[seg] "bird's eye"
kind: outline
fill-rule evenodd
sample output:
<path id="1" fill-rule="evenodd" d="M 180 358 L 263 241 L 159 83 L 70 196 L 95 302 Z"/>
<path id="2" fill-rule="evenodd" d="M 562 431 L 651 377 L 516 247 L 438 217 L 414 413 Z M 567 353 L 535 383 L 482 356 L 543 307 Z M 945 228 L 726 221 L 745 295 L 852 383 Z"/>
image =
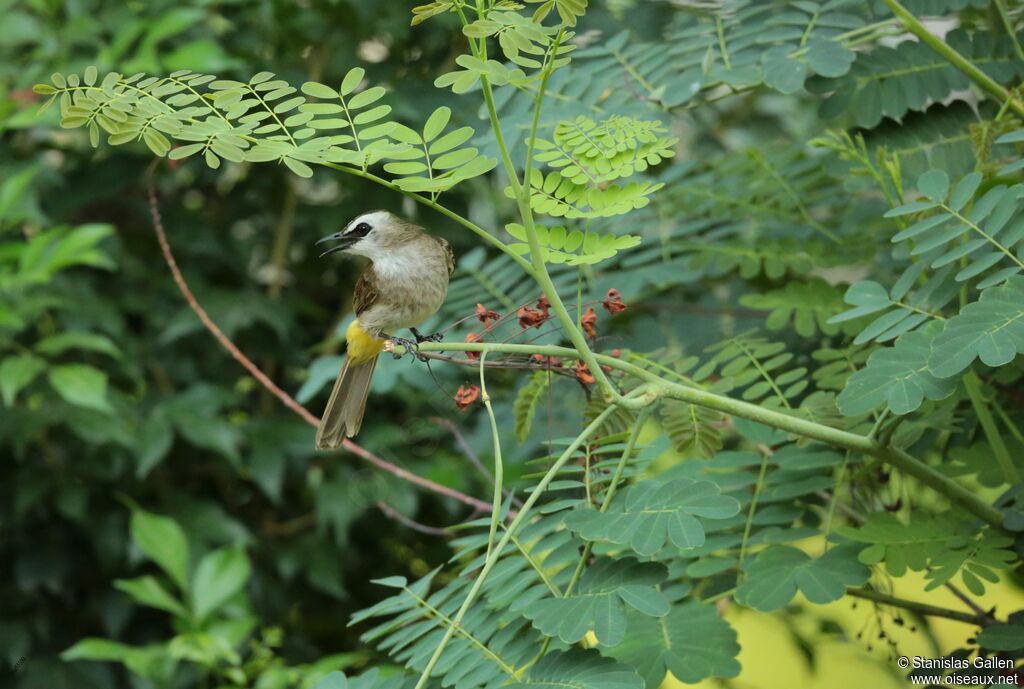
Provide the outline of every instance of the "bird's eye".
<path id="1" fill-rule="evenodd" d="M 364 222 L 361 222 L 347 234 L 350 237 L 357 237 L 359 238 L 366 237 L 372 229 L 370 225 Z"/>

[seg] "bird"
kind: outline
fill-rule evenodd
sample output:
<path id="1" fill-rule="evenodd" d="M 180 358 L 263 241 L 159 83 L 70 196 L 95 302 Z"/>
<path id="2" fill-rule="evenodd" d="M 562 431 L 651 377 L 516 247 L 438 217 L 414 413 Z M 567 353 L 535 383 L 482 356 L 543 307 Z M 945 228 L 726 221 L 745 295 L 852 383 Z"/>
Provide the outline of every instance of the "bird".
<path id="1" fill-rule="evenodd" d="M 343 230 L 319 239 L 316 244 L 336 243 L 321 254 L 321 258 L 337 252 L 368 258 L 372 262 L 358 277 L 353 296 L 353 307 L 356 317 L 346 329 L 347 356 L 335 383 L 316 433 L 316 448 L 320 450 L 336 449 L 360 431 L 371 380 L 378 358 L 388 340 L 414 352 L 423 341 L 440 341 L 441 334 L 423 335 L 414 327 L 440 310 L 445 299 L 450 277 L 455 267 L 454 253 L 445 239 L 428 233 L 421 227 L 385 210 L 374 210 L 360 215 L 347 224 Z M 396 331 L 409 328 L 416 341 L 395 336 Z"/>

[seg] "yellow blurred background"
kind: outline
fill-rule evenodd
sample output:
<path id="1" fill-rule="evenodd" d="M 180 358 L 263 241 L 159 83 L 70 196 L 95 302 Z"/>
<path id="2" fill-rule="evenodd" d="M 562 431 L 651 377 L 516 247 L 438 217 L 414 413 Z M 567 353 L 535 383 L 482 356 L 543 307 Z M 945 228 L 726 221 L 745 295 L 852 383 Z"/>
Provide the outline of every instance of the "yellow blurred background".
<path id="1" fill-rule="evenodd" d="M 730 680 L 707 680 L 696 685 L 685 685 L 668 674 L 660 689 L 680 689 L 696 687 L 703 689 L 835 689 L 854 686 L 863 689 L 900 689 L 909 686 L 905 672 L 897 667 L 896 658 L 901 655 L 934 658 L 959 648 L 976 632 L 976 628 L 958 621 L 934 617 L 922 620 L 905 611 L 848 596 L 829 605 L 812 605 L 799 595 L 793 602 L 800 609 L 766 614 L 726 602 L 724 616 L 736 629 L 741 649 L 738 659 L 743 667 L 740 676 Z M 911 572 L 899 579 L 891 579 L 892 594 L 898 597 L 969 612 L 968 608 L 945 587 L 923 594 L 926 581 L 922 573 Z M 976 600 L 985 610 L 995 606 L 998 614 L 1024 606 L 1024 592 L 1004 578 L 999 584 L 987 585 L 987 592 Z M 903 626 L 895 622 L 895 617 L 903 617 Z M 831 629 L 837 633 L 822 633 L 823 629 Z M 879 632 L 884 632 L 886 639 L 879 639 Z"/>

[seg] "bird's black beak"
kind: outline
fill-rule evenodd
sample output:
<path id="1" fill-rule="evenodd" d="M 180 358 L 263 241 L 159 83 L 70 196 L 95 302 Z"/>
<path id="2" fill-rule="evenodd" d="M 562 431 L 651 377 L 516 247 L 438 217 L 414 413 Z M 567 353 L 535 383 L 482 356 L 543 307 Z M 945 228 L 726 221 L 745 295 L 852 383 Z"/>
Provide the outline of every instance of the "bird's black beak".
<path id="1" fill-rule="evenodd" d="M 346 237 L 342 232 L 338 232 L 324 237 L 317 241 L 315 245 L 318 246 L 327 242 L 335 241 L 340 242 L 335 246 L 331 247 L 320 255 L 321 258 L 333 253 L 345 250 L 354 244 L 359 239 L 355 237 Z"/>

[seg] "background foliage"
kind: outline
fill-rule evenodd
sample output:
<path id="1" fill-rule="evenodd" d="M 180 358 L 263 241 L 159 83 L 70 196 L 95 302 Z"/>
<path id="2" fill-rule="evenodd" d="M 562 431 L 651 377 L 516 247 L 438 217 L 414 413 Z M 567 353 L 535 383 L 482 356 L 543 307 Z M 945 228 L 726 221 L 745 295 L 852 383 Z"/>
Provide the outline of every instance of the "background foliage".
<path id="1" fill-rule="evenodd" d="M 492 549 L 487 517 L 370 468 L 349 454 L 316 455 L 309 428 L 230 361 L 181 298 L 152 234 L 145 180 L 154 152 L 163 222 L 189 285 L 225 334 L 301 402 L 318 412 L 338 365 L 355 264 L 316 260 L 310 244 L 363 210 L 382 206 L 415 218 L 453 243 L 460 260 L 445 307 L 432 323 L 451 341 L 526 342 L 537 348 L 564 342 L 513 255 L 529 261 L 531 232 L 561 296 L 596 350 L 615 358 L 614 383 L 635 391 L 638 371 L 694 392 L 641 411 L 609 407 L 592 375 L 566 360 L 561 371 L 488 370 L 486 382 L 515 499 L 564 456 L 540 511 L 507 543 L 431 680 L 458 687 L 561 683 L 617 689 L 737 677 L 760 644 L 748 616 L 777 611 L 785 632 L 826 659 L 824 640 L 856 642 L 865 630 L 818 613 L 858 595 L 880 655 L 1018 652 L 1019 473 L 1024 444 L 1021 374 L 1024 220 L 1019 216 L 1021 107 L 1015 99 L 1024 57 L 1014 30 L 1018 9 L 980 2 L 908 2 L 981 76 L 909 35 L 888 3 L 706 3 L 559 0 L 501 5 L 464 31 L 447 1 L 411 9 L 400 3 L 185 2 L 139 4 L 0 2 L 0 147 L 0 437 L 3 441 L 0 644 L 15 687 L 413 686 Z M 383 361 L 359 443 L 383 458 L 446 486 L 486 499 L 492 450 L 489 416 L 479 403 L 459 414 L 454 390 L 479 383 L 476 368 Z M 479 96 L 483 81 L 496 85 L 494 108 L 520 172 L 531 128 L 538 70 L 560 25 L 576 37 L 558 49 L 539 128 L 526 205 L 545 220 L 534 230 L 519 211 Z M 324 164 L 371 172 L 468 218 L 510 246 L 504 255 L 451 220 L 361 176 L 323 169 Z M 702 402 L 727 397 L 809 424 L 810 436 L 772 428 L 774 417 Z M 960 617 L 958 636 L 943 635 L 908 598 L 929 601 Z M 954 499 L 943 480 L 962 486 L 998 518 Z M 509 317 L 492 330 L 475 318 L 478 305 Z M 412 530 L 400 515 L 434 527 L 458 526 L 440 535 Z M 490 40 L 490 60 L 469 54 L 472 41 Z M 928 478 L 899 459 L 901 451 L 925 461 Z M 629 306 L 601 307 L 614 288 Z M 594 435 L 576 444 L 583 419 Z"/>

